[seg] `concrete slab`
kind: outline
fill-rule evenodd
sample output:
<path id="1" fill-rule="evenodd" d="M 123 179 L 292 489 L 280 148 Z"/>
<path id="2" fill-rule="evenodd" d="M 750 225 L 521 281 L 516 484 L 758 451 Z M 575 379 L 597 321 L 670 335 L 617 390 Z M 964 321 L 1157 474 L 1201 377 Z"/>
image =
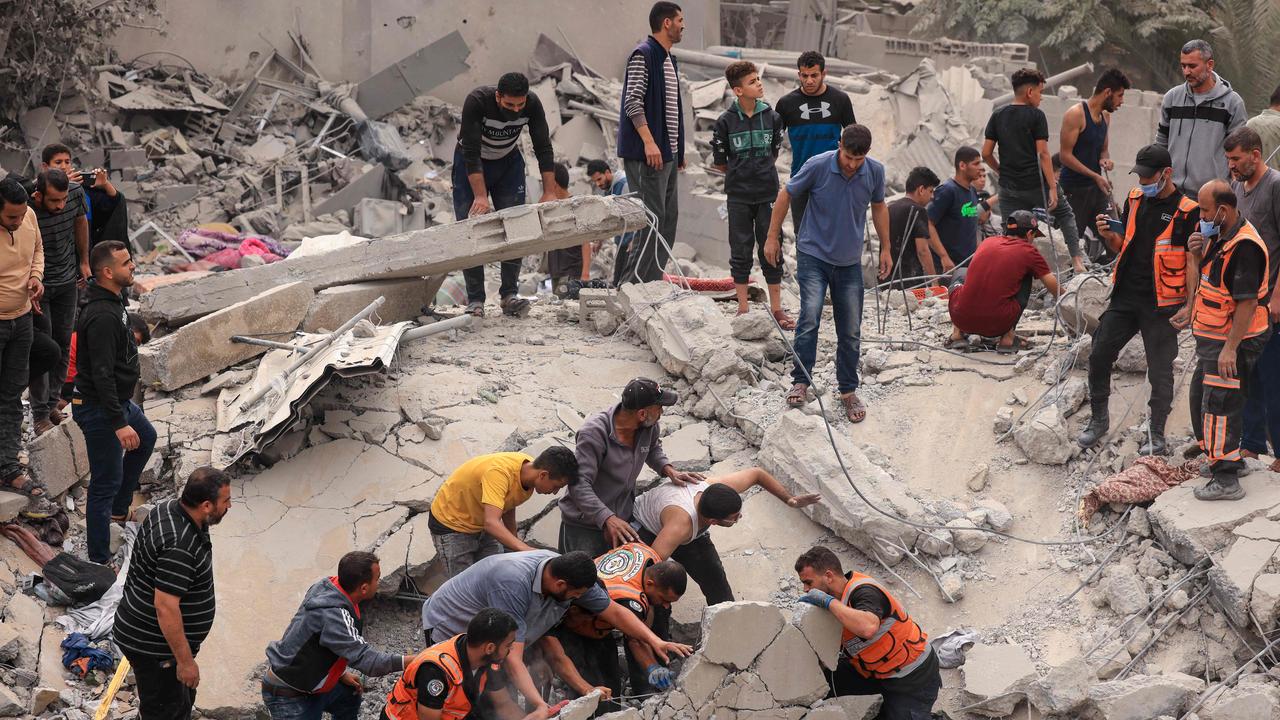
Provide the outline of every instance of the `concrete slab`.
<path id="1" fill-rule="evenodd" d="M 1154 676 L 1132 676 L 1123 680 L 1100 683 L 1090 688 L 1088 704 L 1084 716 L 1104 720 L 1147 720 L 1164 716 L 1180 717 L 1187 706 L 1204 687 L 1204 681 L 1181 673 L 1173 673 L 1168 675 Z"/>
<path id="2" fill-rule="evenodd" d="M 709 448 L 710 436 L 710 427 L 705 423 L 696 423 L 686 426 L 662 439 L 662 446 L 673 466 L 680 470 L 693 471 L 707 471 L 711 465 Z"/>
<path id="3" fill-rule="evenodd" d="M 1256 518 L 1266 516 L 1280 504 L 1280 477 L 1268 472 L 1253 472 L 1239 480 L 1247 495 L 1242 499 L 1231 503 L 1198 501 L 1192 492 L 1196 483 L 1190 482 L 1171 489 L 1160 495 L 1148 510 L 1153 530 L 1167 552 L 1184 564 L 1191 565 L 1206 557 L 1211 552 L 1220 552 L 1235 540 L 1234 529 Z"/>
<path id="4" fill-rule="evenodd" d="M 47 432 L 33 439 L 27 446 L 30 470 L 35 477 L 44 483 L 52 496 L 61 495 L 89 474 L 87 450 L 82 432 L 74 421 L 68 419 Z"/>
<path id="5" fill-rule="evenodd" d="M 1211 568 L 1208 576 L 1209 584 L 1224 610 L 1237 626 L 1249 626 L 1248 612 L 1252 590 L 1255 580 L 1269 564 L 1280 547 L 1280 543 L 1274 541 L 1239 538 L 1230 548 L 1217 566 Z"/>
<path id="6" fill-rule="evenodd" d="M 998 645 L 975 644 L 966 654 L 966 659 L 962 669 L 964 680 L 964 692 L 967 703 L 983 703 L 971 712 L 989 717 L 1003 717 L 1011 714 L 1013 710 L 1026 696 L 1025 689 L 1037 676 L 1031 658 L 1021 646 L 1004 644 Z"/>
<path id="7" fill-rule="evenodd" d="M 378 324 L 389 324 L 402 321 L 412 320 L 421 314 L 422 307 L 430 302 L 426 279 L 418 278 L 372 281 L 330 287 L 316 293 L 302 321 L 302 329 L 307 332 L 318 332 L 322 329 L 335 330 L 378 297 L 382 296 L 387 300 L 376 312 Z"/>
<path id="8" fill-rule="evenodd" d="M 761 654 L 754 669 L 779 705 L 808 705 L 826 696 L 830 689 L 812 647 L 798 628 L 790 624 L 785 624 L 779 634 Z"/>
<path id="9" fill-rule="evenodd" d="M 405 576 L 419 576 L 428 572 L 436 556 L 435 549 L 428 526 L 429 514 L 424 512 L 416 515 L 389 536 L 379 547 L 377 553 L 380 560 L 380 568 L 382 573 L 379 584 L 379 592 L 383 594 L 392 594 L 398 590 Z"/>
<path id="10" fill-rule="evenodd" d="M 356 98 L 360 106 L 371 119 L 378 119 L 410 102 L 417 96 L 427 94 L 437 86 L 468 70 L 467 58 L 471 52 L 466 42 L 457 30 L 391 64 L 358 84 Z"/>
<path id="11" fill-rule="evenodd" d="M 352 212 L 356 204 L 365 197 L 382 198 L 386 171 L 385 167 L 379 164 L 372 166 L 359 177 L 338 190 L 314 207 L 313 214 L 319 216 L 340 211 Z"/>
<path id="12" fill-rule="evenodd" d="M 703 620 L 703 636 L 702 654 L 709 661 L 739 670 L 745 670 L 756 658 L 775 639 L 785 623 L 781 611 L 773 605 L 762 602 L 734 602 L 724 603 L 707 608 Z"/>
<path id="13" fill-rule="evenodd" d="M 7 492 L 0 492 L 0 522 L 7 522 L 16 518 L 27 506 L 29 502 L 26 496 L 15 493 Z"/>

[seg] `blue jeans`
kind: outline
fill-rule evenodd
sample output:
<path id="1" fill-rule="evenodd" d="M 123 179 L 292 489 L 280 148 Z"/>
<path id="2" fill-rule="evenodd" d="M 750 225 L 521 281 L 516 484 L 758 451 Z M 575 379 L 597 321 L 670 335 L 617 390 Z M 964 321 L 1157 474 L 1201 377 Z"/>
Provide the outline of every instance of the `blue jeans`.
<path id="1" fill-rule="evenodd" d="M 843 267 L 833 265 L 798 250 L 796 275 L 801 297 L 801 308 L 793 342 L 796 358 L 792 377 L 794 383 L 809 384 L 806 373 L 811 375 L 815 364 L 819 328 L 823 306 L 829 287 L 837 336 L 836 369 L 838 389 L 841 394 L 853 393 L 860 384 L 857 373 L 860 351 L 860 331 L 864 292 L 861 263 Z"/>
<path id="2" fill-rule="evenodd" d="M 111 560 L 109 526 L 113 515 L 119 517 L 127 514 L 141 474 L 151 455 L 157 439 L 156 432 L 139 407 L 130 400 L 122 404 L 127 424 L 139 435 L 139 447 L 125 453 L 108 417 L 100 404 L 89 401 L 79 401 L 72 404 L 73 418 L 84 435 L 90 468 L 90 476 L 86 512 L 86 530 L 89 561 L 105 564 Z"/>
<path id="3" fill-rule="evenodd" d="M 522 154 L 516 149 L 506 156 L 496 160 L 482 160 L 482 170 L 486 189 L 490 196 L 494 211 L 526 204 L 526 186 L 525 165 Z M 453 193 L 452 197 L 456 221 L 467 219 L 475 198 L 469 180 L 461 147 L 455 150 L 452 172 Z M 519 274 L 522 262 L 519 258 L 500 261 L 501 280 L 500 295 L 502 299 L 517 294 Z M 484 265 L 464 269 L 464 276 L 469 303 L 485 301 Z"/>
<path id="4" fill-rule="evenodd" d="M 335 720 L 357 720 L 363 695 L 354 691 L 351 687 L 341 682 L 327 693 L 290 698 L 274 696 L 263 690 L 262 694 L 263 702 L 273 720 L 321 720 L 322 715 L 327 713 Z"/>
<path id="5" fill-rule="evenodd" d="M 1243 412 L 1243 433 L 1240 445 L 1242 449 L 1249 450 L 1259 454 L 1266 454 L 1269 442 L 1273 455 L 1280 455 L 1280 324 L 1275 324 L 1272 334 L 1254 367 L 1252 381 Z"/>

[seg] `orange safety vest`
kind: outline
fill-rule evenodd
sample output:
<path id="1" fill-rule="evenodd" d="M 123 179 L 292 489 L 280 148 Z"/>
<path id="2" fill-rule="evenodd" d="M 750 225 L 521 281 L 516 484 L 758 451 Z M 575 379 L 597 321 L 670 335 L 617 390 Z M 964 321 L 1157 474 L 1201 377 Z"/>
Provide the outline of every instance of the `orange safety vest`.
<path id="1" fill-rule="evenodd" d="M 417 710 L 419 689 L 415 684 L 417 671 L 424 662 L 439 666 L 447 677 L 448 692 L 442 711 L 441 720 L 464 720 L 472 711 L 472 700 L 466 695 L 463 685 L 465 679 L 462 664 L 457 655 L 457 641 L 464 635 L 459 635 L 427 648 L 417 655 L 407 667 L 388 695 L 386 702 L 386 713 L 395 720 L 418 720 Z M 478 681 L 476 695 L 482 693 L 487 681 L 487 672 L 482 672 Z"/>
<path id="2" fill-rule="evenodd" d="M 1187 262 L 1185 240 L 1181 246 L 1173 244 L 1173 234 L 1178 223 L 1188 221 L 1190 213 L 1198 209 L 1198 204 L 1190 198 L 1181 197 L 1177 209 L 1169 223 L 1155 239 L 1153 261 L 1154 290 L 1158 307 L 1178 306 L 1186 303 L 1186 266 Z M 1128 195 L 1128 216 L 1123 243 L 1113 267 L 1112 280 L 1114 287 L 1119 268 L 1135 234 L 1139 203 L 1143 197 L 1142 190 L 1135 188 Z"/>
<path id="3" fill-rule="evenodd" d="M 639 605 L 647 617 L 650 603 L 643 589 L 644 569 L 663 560 L 652 548 L 642 543 L 634 542 L 622 545 L 596 558 L 597 573 L 610 597 L 614 602 L 623 603 L 631 601 Z M 567 611 L 564 622 L 566 628 L 582 636 L 600 639 L 607 637 L 614 628 L 610 624 L 574 605 Z"/>
<path id="4" fill-rule="evenodd" d="M 1193 334 L 1197 337 L 1212 340 L 1225 341 L 1231 329 L 1237 302 L 1231 295 L 1223 276 L 1237 247 L 1244 242 L 1254 242 L 1263 252 L 1263 274 L 1257 297 L 1259 302 L 1251 317 L 1244 338 L 1255 337 L 1267 331 L 1270 326 L 1267 307 L 1265 301 L 1269 294 L 1268 259 L 1267 247 L 1252 224 L 1246 221 L 1232 238 L 1225 242 L 1215 257 L 1203 267 L 1195 301 L 1192 325 Z"/>
<path id="5" fill-rule="evenodd" d="M 931 651 L 926 634 L 910 617 L 894 596 L 871 577 L 853 572 L 842 593 L 841 602 L 848 605 L 854 589 L 868 585 L 878 588 L 887 597 L 891 608 L 889 616 L 882 619 L 879 629 L 868 639 L 859 638 L 847 629 L 843 631 L 841 641 L 843 653 L 861 676 L 871 679 L 891 679 L 904 677 L 920 666 L 928 657 Z"/>

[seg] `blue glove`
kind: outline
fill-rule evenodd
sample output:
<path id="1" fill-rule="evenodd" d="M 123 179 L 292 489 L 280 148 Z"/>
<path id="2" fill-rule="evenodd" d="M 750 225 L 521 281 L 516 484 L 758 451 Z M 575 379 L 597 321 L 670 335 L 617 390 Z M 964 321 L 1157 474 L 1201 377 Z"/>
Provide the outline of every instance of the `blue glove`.
<path id="1" fill-rule="evenodd" d="M 823 591 L 815 588 L 810 590 L 799 598 L 799 602 L 806 603 L 824 609 L 828 609 L 831 603 L 835 601 L 834 597 Z"/>
<path id="2" fill-rule="evenodd" d="M 663 691 L 670 689 L 672 682 L 672 671 L 668 668 L 655 663 L 649 666 L 646 670 L 648 674 L 648 681 L 651 686 L 658 690 Z"/>

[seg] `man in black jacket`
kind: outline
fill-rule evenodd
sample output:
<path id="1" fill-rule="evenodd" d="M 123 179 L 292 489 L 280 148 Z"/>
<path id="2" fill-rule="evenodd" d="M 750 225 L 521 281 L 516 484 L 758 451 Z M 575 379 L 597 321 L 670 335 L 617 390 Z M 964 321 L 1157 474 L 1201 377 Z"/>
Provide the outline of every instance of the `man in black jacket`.
<path id="1" fill-rule="evenodd" d="M 262 679 L 262 697 L 268 712 L 278 720 L 301 718 L 319 718 L 326 712 L 336 720 L 357 720 L 363 688 L 359 676 L 348 671 L 348 667 L 372 677 L 402 671 L 413 658 L 380 652 L 363 640 L 362 602 L 374 598 L 380 578 L 379 559 L 370 552 L 352 551 L 339 560 L 337 576 L 320 579 L 311 586 L 281 639 L 268 645 L 266 652 L 268 664 Z"/>
<path id="2" fill-rule="evenodd" d="M 135 488 L 156 443 L 156 433 L 140 407 L 131 400 L 140 375 L 138 353 L 128 318 L 123 291 L 133 284 L 134 262 L 126 246 L 118 241 L 105 241 L 94 247 L 90 254 L 90 268 L 97 283 L 89 286 L 86 303 L 77 320 L 76 331 L 78 335 L 76 388 L 72 403 L 73 415 L 85 438 L 90 468 L 90 481 L 86 512 L 88 560 L 105 564 L 111 559 L 109 544 L 109 523 L 126 519 Z"/>

